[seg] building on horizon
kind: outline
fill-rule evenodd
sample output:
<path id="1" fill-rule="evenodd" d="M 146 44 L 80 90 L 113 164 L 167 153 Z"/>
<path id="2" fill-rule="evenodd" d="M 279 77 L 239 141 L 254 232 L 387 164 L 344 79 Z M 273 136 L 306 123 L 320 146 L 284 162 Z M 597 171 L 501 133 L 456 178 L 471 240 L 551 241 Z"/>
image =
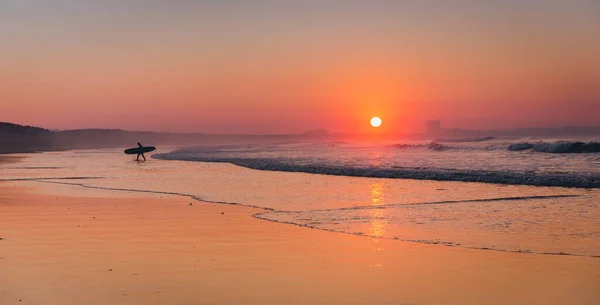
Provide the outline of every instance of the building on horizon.
<path id="1" fill-rule="evenodd" d="M 426 134 L 431 135 L 436 135 L 440 133 L 441 131 L 441 122 L 438 120 L 431 120 L 426 122 Z"/>

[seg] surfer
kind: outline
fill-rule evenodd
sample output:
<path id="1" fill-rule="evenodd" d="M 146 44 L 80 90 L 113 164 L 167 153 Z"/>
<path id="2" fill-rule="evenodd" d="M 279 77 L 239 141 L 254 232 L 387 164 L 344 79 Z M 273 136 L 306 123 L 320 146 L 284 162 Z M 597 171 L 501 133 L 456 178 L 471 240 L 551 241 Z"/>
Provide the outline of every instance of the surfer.
<path id="1" fill-rule="evenodd" d="M 142 154 L 141 152 L 137 154 L 136 161 L 139 161 L 140 154 L 143 158 L 145 162 L 146 160 L 146 159 L 143 153 Z M 143 148 L 142 144 L 139 142 L 136 144 L 140 147 L 138 148 Z"/>
<path id="2" fill-rule="evenodd" d="M 123 153 L 130 155 L 137 155 L 135 161 L 140 161 L 140 156 L 142 156 L 143 160 L 143 161 L 147 161 L 144 154 L 156 150 L 156 147 L 150 146 L 144 146 L 140 143 L 138 141 L 137 146 L 138 147 L 126 149 Z"/>

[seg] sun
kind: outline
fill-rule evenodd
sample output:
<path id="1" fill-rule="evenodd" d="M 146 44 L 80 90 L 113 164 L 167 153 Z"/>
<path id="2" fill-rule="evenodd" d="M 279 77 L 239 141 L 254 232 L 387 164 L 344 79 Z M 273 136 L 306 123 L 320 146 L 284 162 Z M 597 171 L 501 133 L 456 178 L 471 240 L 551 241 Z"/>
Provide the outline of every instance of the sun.
<path id="1" fill-rule="evenodd" d="M 377 117 L 372 117 L 374 118 L 371 118 L 370 122 L 371 126 L 376 127 L 376 128 L 380 126 L 381 126 L 382 122 L 381 118 Z"/>

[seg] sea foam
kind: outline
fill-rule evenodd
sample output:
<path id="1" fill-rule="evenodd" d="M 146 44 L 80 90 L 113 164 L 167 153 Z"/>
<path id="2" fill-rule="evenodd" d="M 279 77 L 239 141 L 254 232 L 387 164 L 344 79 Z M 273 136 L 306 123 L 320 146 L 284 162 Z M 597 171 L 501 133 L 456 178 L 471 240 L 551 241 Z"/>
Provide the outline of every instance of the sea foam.
<path id="1" fill-rule="evenodd" d="M 381 168 L 370 166 L 329 165 L 316 162 L 312 163 L 300 163 L 290 159 L 280 158 L 257 158 L 221 157 L 189 152 L 171 152 L 173 153 L 153 155 L 156 159 L 208 162 L 224 162 L 252 169 L 259 170 L 290 172 L 299 172 L 315 174 L 360 177 L 387 178 L 397 178 L 423 180 L 452 181 L 474 182 L 504 184 L 521 185 L 568 187 L 584 188 L 600 188 L 600 176 L 596 175 L 572 173 L 541 173 L 458 169 L 397 167 L 391 168 Z"/>

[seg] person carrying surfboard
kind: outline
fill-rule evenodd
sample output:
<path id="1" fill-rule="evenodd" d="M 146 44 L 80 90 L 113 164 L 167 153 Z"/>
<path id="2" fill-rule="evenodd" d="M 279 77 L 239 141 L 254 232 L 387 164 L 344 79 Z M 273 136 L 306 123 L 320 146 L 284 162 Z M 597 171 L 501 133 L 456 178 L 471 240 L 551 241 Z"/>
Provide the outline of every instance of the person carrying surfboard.
<path id="1" fill-rule="evenodd" d="M 136 161 L 139 161 L 140 154 L 143 158 L 145 162 L 146 161 L 146 157 L 145 159 L 144 153 L 141 152 L 137 154 Z M 143 148 L 142 144 L 139 142 L 136 144 L 140 147 L 138 148 Z"/>
<path id="2" fill-rule="evenodd" d="M 130 155 L 137 155 L 135 161 L 139 161 L 139 158 L 141 155 L 145 162 L 146 160 L 145 155 L 143 154 L 156 150 L 156 147 L 150 146 L 144 146 L 140 143 L 138 141 L 137 146 L 138 147 L 126 149 L 123 153 Z"/>

